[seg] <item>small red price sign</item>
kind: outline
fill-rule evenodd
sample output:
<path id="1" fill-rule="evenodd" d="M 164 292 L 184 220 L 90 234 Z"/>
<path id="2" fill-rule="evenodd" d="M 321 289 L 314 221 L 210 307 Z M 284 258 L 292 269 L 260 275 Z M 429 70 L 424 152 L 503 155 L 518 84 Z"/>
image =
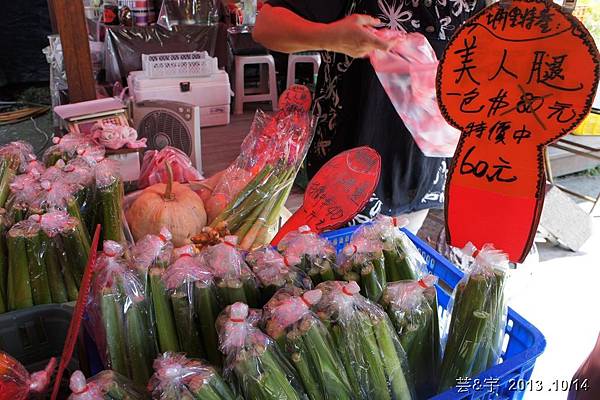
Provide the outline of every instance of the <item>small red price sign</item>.
<path id="1" fill-rule="evenodd" d="M 437 80 L 437 93 L 440 109 L 447 121 L 463 132 L 450 168 L 446 191 L 446 221 L 449 244 L 462 248 L 469 240 L 479 248 L 487 242 L 509 254 L 510 261 L 521 262 L 529 252 L 539 221 L 545 192 L 544 147 L 573 130 L 589 112 L 598 83 L 600 64 L 598 52 L 588 31 L 574 16 L 563 13 L 560 7 L 547 0 L 512 0 L 507 4 L 495 3 L 470 19 L 458 30 L 450 42 L 439 65 Z"/>
<path id="2" fill-rule="evenodd" d="M 98 244 L 101 230 L 101 226 L 97 225 L 95 233 L 92 241 L 91 248 L 83 278 L 81 283 L 78 297 L 68 331 L 59 365 L 58 371 L 54 383 L 51 400 L 56 400 L 60 386 L 61 380 L 65 370 L 71 359 L 80 329 L 87 300 L 89 295 L 94 266 L 96 261 Z"/>
<path id="3" fill-rule="evenodd" d="M 381 156 L 371 147 L 362 146 L 343 152 L 333 158 L 322 167 L 309 183 L 305 193 L 303 206 L 287 221 L 270 244 L 275 245 L 289 232 L 295 230 L 304 225 L 308 225 L 314 232 L 321 232 L 337 228 L 351 220 L 356 214 L 362 210 L 375 190 L 379 180 L 381 169 Z"/>

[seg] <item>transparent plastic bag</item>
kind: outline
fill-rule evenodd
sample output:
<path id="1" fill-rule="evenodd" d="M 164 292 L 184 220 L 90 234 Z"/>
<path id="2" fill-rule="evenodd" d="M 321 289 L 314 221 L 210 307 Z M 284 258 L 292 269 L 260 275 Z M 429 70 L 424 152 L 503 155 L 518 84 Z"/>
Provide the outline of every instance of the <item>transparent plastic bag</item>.
<path id="1" fill-rule="evenodd" d="M 353 281 L 358 282 L 362 291 L 368 299 L 377 302 L 380 298 L 387 282 L 385 267 L 385 261 L 383 253 L 383 243 L 379 241 L 370 239 L 359 235 L 353 235 L 350 241 L 338 255 L 337 259 L 336 274 L 339 278 L 348 281 Z"/>
<path id="2" fill-rule="evenodd" d="M 158 183 L 166 183 L 168 180 L 168 173 L 165 165 L 170 162 L 173 174 L 173 180 L 177 182 L 183 183 L 201 180 L 204 178 L 193 165 L 189 157 L 179 149 L 168 146 L 159 151 L 153 150 L 145 151 L 138 182 L 139 189 Z"/>
<path id="3" fill-rule="evenodd" d="M 124 249 L 120 243 L 105 240 L 103 250 L 98 257 L 92 282 L 90 298 L 87 307 L 89 318 L 88 324 L 104 364 L 108 368 L 128 377 L 140 385 L 145 385 L 151 375 L 152 363 L 156 355 L 155 333 L 151 322 L 151 308 L 150 299 L 146 298 L 144 286 L 132 267 L 124 257 Z"/>
<path id="4" fill-rule="evenodd" d="M 387 315 L 382 308 L 359 294 L 360 288 L 356 282 L 329 281 L 321 283 L 316 287 L 324 294 L 315 309 L 320 318 L 329 328 L 344 365 L 354 393 L 364 400 L 375 399 L 410 399 L 415 398 L 411 375 L 407 365 L 406 355 L 398 337 Z"/>
<path id="5" fill-rule="evenodd" d="M 76 133 L 68 133 L 61 137 L 54 137 L 52 140 L 53 145 L 48 148 L 44 151 L 42 159 L 46 166 L 49 167 L 55 165 L 57 161 L 61 160 L 67 162 L 77 157 L 80 151 L 95 146 L 95 144 L 90 136 L 83 135 Z"/>
<path id="6" fill-rule="evenodd" d="M 404 281 L 389 283 L 384 291 L 381 302 L 393 325 L 407 354 L 408 364 L 414 378 L 414 384 L 418 398 L 429 398 L 436 394 L 441 361 L 441 350 L 437 295 L 435 285 L 437 277 L 429 275 L 418 281 Z"/>
<path id="7" fill-rule="evenodd" d="M 144 276 L 148 273 L 150 269 L 155 267 L 163 269 L 167 268 L 170 264 L 172 255 L 174 248 L 172 241 L 171 243 L 172 236 L 168 228 L 162 227 L 159 235 L 148 234 L 136 243 L 131 249 L 131 255 L 134 265 L 140 276 Z"/>
<path id="8" fill-rule="evenodd" d="M 336 251 L 332 244 L 326 239 L 311 231 L 310 227 L 306 226 L 302 226 L 297 231 L 293 231 L 284 236 L 277 246 L 278 250 L 284 257 L 288 264 L 292 265 L 302 270 L 309 275 L 315 285 L 323 281 L 335 280 L 334 268 L 336 261 Z"/>
<path id="9" fill-rule="evenodd" d="M 373 30 L 375 34 L 387 41 L 391 41 L 395 43 L 390 51 L 375 50 L 369 56 L 372 65 L 382 85 L 398 114 L 407 128 L 411 133 L 420 150 L 428 157 L 452 157 L 460 137 L 460 131 L 449 125 L 442 116 L 437 103 L 435 81 L 438 65 L 438 61 L 433 49 L 425 37 L 419 33 L 409 33 L 387 30 Z"/>
<path id="10" fill-rule="evenodd" d="M 206 203 L 207 214 L 212 225 L 225 221 L 231 232 L 240 237 L 240 247 L 247 250 L 266 244 L 274 233 L 272 229 L 276 223 L 313 136 L 314 121 L 309 111 L 301 106 L 306 99 L 310 105 L 310 93 L 306 87 L 294 85 L 281 95 L 280 110 L 275 116 L 270 116 L 260 111 L 257 112 L 249 133 L 242 144 L 240 155 L 228 168 L 214 188 L 211 196 Z"/>
<path id="11" fill-rule="evenodd" d="M 306 273 L 298 268 L 286 262 L 286 259 L 271 246 L 264 246 L 250 252 L 246 256 L 246 261 L 258 279 L 260 286 L 262 298 L 262 304 L 266 303 L 275 293 L 279 289 L 289 286 L 296 287 L 307 290 L 312 289 L 312 281 Z"/>
<path id="12" fill-rule="evenodd" d="M 23 365 L 6 353 L 0 352 L 0 394 L 3 399 L 18 400 L 25 400 L 37 395 L 39 396 L 45 393 L 49 387 L 54 370 L 56 366 L 56 358 L 51 358 L 45 369 L 31 374 L 27 371 Z"/>
<path id="13" fill-rule="evenodd" d="M 237 247 L 237 237 L 233 236 L 226 236 L 223 242 L 209 247 L 202 251 L 201 256 L 205 264 L 209 269 L 214 277 L 220 299 L 224 305 L 229 305 L 239 301 L 248 304 L 252 307 L 258 307 L 260 303 L 260 296 L 257 279 L 252 271 L 246 263 L 240 251 Z"/>
<path id="14" fill-rule="evenodd" d="M 90 244 L 86 237 L 82 237 L 83 229 L 79 221 L 64 212 L 58 211 L 39 215 L 34 215 L 13 225 L 7 233 L 6 248 L 8 261 L 6 299 L 5 309 L 12 310 L 27 308 L 36 305 L 73 301 L 77 299 L 79 286 L 89 254 Z"/>
<path id="15" fill-rule="evenodd" d="M 449 325 L 445 331 L 447 333 L 441 370 L 440 391 L 445 390 L 455 385 L 458 378 L 474 376 L 487 369 L 497 364 L 501 355 L 506 323 L 507 307 L 504 291 L 508 266 L 508 256 L 488 243 L 479 251 L 469 242 L 464 251 L 466 257 L 471 257 L 473 262 L 469 270 L 458 284 L 454 290 L 452 303 L 450 307 L 451 317 Z"/>
<path id="16" fill-rule="evenodd" d="M 87 380 L 81 371 L 76 371 L 71 375 L 70 382 L 70 388 L 72 393 L 67 400 L 149 400 L 150 397 L 143 386 L 139 386 L 124 376 L 112 370 L 104 370 Z"/>
<path id="17" fill-rule="evenodd" d="M 148 387 L 153 399 L 162 400 L 182 399 L 186 398 L 202 400 L 242 400 L 223 379 L 216 369 L 202 361 L 190 359 L 183 354 L 163 353 L 154 362 L 154 374 L 148 383 Z"/>
<path id="18" fill-rule="evenodd" d="M 401 217 L 391 217 L 379 214 L 372 223 L 361 226 L 353 235 L 351 242 L 360 238 L 381 243 L 385 264 L 386 278 L 388 282 L 392 282 L 404 280 L 417 280 L 428 274 L 427 265 L 423 257 L 414 244 L 405 233 L 399 230 L 408 224 L 408 219 Z"/>
<path id="19" fill-rule="evenodd" d="M 292 400 L 309 399 L 305 393 L 300 379 L 292 366 L 272 339 L 250 323 L 247 319 L 248 315 L 248 306 L 243 303 L 235 303 L 228 309 L 227 319 L 219 332 L 219 341 L 221 350 L 225 356 L 225 374 L 234 378 L 245 397 L 255 400 L 262 400 L 281 399 Z"/>
<path id="20" fill-rule="evenodd" d="M 343 364 L 337 352 L 330 334 L 323 322 L 309 309 L 318 303 L 322 295 L 320 290 L 305 291 L 294 287 L 290 287 L 279 290 L 264 307 L 263 318 L 266 333 L 276 341 L 290 362 L 296 369 L 311 400 L 329 399 L 334 400 L 354 399 L 355 397 Z"/>
<path id="21" fill-rule="evenodd" d="M 133 243 L 134 241 L 128 227 L 123 208 L 124 192 L 123 182 L 119 173 L 117 162 L 105 158 L 98 162 L 94 165 L 96 186 L 97 210 L 97 222 L 102 225 L 102 236 L 103 240 L 110 240 L 122 243 L 128 242 Z"/>
<path id="22" fill-rule="evenodd" d="M 219 4 L 217 0 L 165 0 L 162 4 L 158 18 L 157 24 L 167 29 L 171 30 L 174 26 L 181 25 L 213 25 L 219 22 Z"/>
<path id="23" fill-rule="evenodd" d="M 24 141 L 14 141 L 0 147 L 0 159 L 3 160 L 8 161 L 9 167 L 13 170 L 14 174 L 27 172 L 27 168 L 29 161 L 37 159 L 36 158 L 32 145 Z"/>
<path id="24" fill-rule="evenodd" d="M 218 342 L 215 326 L 216 319 L 221 309 L 212 273 L 204 264 L 201 258 L 195 254 L 195 249 L 191 245 L 178 249 L 175 261 L 165 270 L 154 268 L 150 270 L 150 284 L 152 293 L 155 318 L 158 332 L 159 346 L 161 351 L 181 351 L 192 357 L 208 359 L 213 365 L 220 366 L 223 360 L 218 350 Z"/>

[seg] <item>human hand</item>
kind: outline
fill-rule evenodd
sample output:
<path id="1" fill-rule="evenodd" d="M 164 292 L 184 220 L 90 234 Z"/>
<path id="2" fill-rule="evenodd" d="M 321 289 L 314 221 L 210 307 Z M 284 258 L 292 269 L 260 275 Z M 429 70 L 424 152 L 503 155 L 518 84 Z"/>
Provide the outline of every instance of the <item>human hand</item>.
<path id="1" fill-rule="evenodd" d="M 332 51 L 345 54 L 355 58 L 359 58 L 367 56 L 372 50 L 381 50 L 388 51 L 392 46 L 394 42 L 386 41 L 379 37 L 373 32 L 373 28 L 381 23 L 378 19 L 367 15 L 353 14 L 333 23 L 329 24 L 325 32 L 328 45 L 326 49 Z"/>

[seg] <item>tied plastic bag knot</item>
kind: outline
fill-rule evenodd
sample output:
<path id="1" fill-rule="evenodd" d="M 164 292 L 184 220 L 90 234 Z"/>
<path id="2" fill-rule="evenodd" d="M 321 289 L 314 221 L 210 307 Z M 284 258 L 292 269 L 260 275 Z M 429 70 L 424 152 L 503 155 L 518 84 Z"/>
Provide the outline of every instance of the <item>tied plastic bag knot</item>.
<path id="1" fill-rule="evenodd" d="M 29 219 L 40 225 L 40 228 L 50 237 L 54 237 L 61 233 L 74 230 L 78 224 L 78 220 L 67 213 L 63 211 L 54 211 L 43 214 L 35 214 L 30 216 Z"/>
<path id="2" fill-rule="evenodd" d="M 209 284 L 213 282 L 213 276 L 210 270 L 202 263 L 202 259 L 198 256 L 186 257 L 185 256 L 178 259 L 166 269 L 163 275 L 163 281 L 167 289 L 174 290 L 187 283 L 200 282 L 205 284 Z"/>
<path id="3" fill-rule="evenodd" d="M 38 395 L 43 393 L 47 390 L 51 377 L 56 366 L 56 358 L 51 358 L 47 366 L 44 370 L 34 373 L 30 375 L 23 365 L 7 354 L 0 352 L 0 387 L 2 391 L 0 395 L 3 399 L 18 400 L 25 400 L 30 398 L 34 395 Z"/>
<path id="4" fill-rule="evenodd" d="M 237 302 L 230 306 L 228 319 L 225 325 L 221 337 L 221 345 L 220 347 L 224 354 L 226 354 L 233 352 L 242 347 L 251 331 L 257 329 L 250 325 L 247 321 L 249 307 L 243 303 Z"/>
<path id="5" fill-rule="evenodd" d="M 313 288 L 309 277 L 301 270 L 297 268 L 292 264 L 286 263 L 286 259 L 270 245 L 267 245 L 247 253 L 246 260 L 263 287 L 273 287 L 280 288 L 287 285 L 290 285 L 303 288 L 308 290 Z"/>
<path id="6" fill-rule="evenodd" d="M 30 380 L 29 389 L 31 393 L 43 393 L 47 389 L 50 382 L 53 374 L 56 367 L 57 361 L 55 357 L 52 357 L 44 370 L 36 372 L 31 375 Z"/>
<path id="7" fill-rule="evenodd" d="M 360 292 L 360 288 L 358 284 L 356 282 L 352 281 L 353 282 L 347 282 L 349 283 L 343 285 L 342 289 L 342 293 L 347 296 L 353 296 L 359 293 Z"/>
<path id="8" fill-rule="evenodd" d="M 99 386 L 93 383 L 88 384 L 85 377 L 82 372 L 78 370 L 71 375 L 69 387 L 72 393 L 69 400 L 93 400 L 102 399 L 103 397 Z"/>
<path id="9" fill-rule="evenodd" d="M 268 335 L 275 338 L 279 337 L 293 325 L 297 323 L 313 312 L 310 309 L 319 302 L 322 296 L 322 292 L 318 289 L 309 291 L 302 293 L 302 290 L 295 288 L 286 288 L 278 291 L 267 303 L 264 308 L 263 318 L 265 321 L 265 330 Z"/>
<path id="10" fill-rule="evenodd" d="M 168 228 L 162 227 L 159 235 L 148 234 L 140 240 L 132 247 L 131 252 L 136 268 L 139 272 L 144 273 L 150 268 L 154 266 L 165 268 L 171 263 L 171 257 L 174 252 L 174 247 L 171 241 L 172 236 Z M 178 256 L 181 255 L 179 248 L 178 250 Z"/>

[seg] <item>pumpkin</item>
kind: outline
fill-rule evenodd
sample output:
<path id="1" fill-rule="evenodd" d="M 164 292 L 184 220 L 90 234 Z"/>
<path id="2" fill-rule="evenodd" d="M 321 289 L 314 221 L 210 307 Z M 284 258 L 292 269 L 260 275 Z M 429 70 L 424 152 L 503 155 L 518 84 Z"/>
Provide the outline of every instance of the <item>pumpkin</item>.
<path id="1" fill-rule="evenodd" d="M 202 199 L 190 188 L 173 181 L 173 172 L 171 166 L 167 162 L 168 183 L 158 183 L 148 187 L 138 196 L 126 212 L 127 221 L 133 236 L 136 241 L 148 234 L 159 235 L 161 228 L 165 227 L 173 234 L 172 242 L 177 248 L 191 243 L 191 237 L 199 233 L 207 222 L 207 217 Z"/>

